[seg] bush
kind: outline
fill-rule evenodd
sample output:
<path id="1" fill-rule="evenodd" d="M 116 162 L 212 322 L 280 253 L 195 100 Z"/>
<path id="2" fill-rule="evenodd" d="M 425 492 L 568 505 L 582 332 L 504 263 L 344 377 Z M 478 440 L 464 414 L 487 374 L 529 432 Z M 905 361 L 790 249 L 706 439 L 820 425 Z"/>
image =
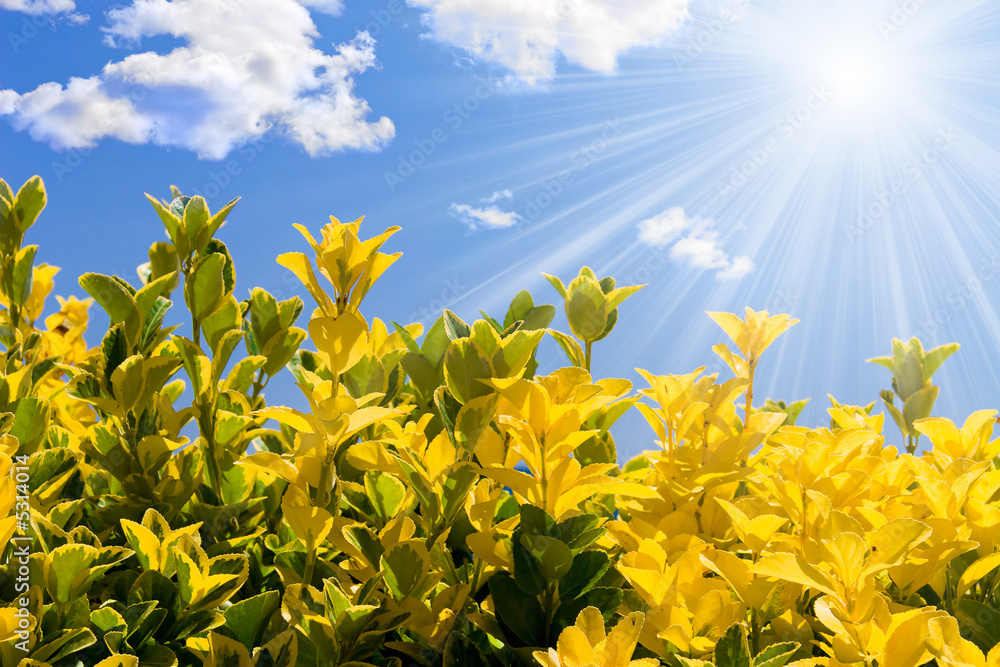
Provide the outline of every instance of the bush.
<path id="1" fill-rule="evenodd" d="M 549 276 L 565 308 L 570 334 L 550 328 L 557 310 L 519 292 L 504 317 L 467 323 L 448 310 L 431 326 L 389 324 L 362 314 L 365 296 L 398 256 L 380 252 L 397 228 L 364 240 L 358 224 L 331 220 L 318 239 L 300 227 L 315 256 L 291 252 L 277 259 L 303 282 L 316 307 L 305 319 L 299 297 L 279 301 L 260 287 L 238 300 L 233 260 L 216 234 L 236 202 L 213 214 L 201 197 L 149 198 L 170 239 L 152 244 L 138 289 L 120 277 L 86 273 L 79 282 L 91 299 L 59 299 L 59 310 L 42 319 L 56 268 L 34 262 L 37 249 L 22 242 L 47 201 L 37 176 L 15 193 L 0 180 L 1 339 L 6 349 L 0 380 L 0 659 L 8 666 L 304 666 L 585 667 L 849 665 L 997 665 L 1000 516 L 995 411 L 974 413 L 961 427 L 930 415 L 937 392 L 929 378 L 957 345 L 924 352 L 918 341 L 894 343 L 894 357 L 872 360 L 894 371 L 893 392 L 882 393 L 909 451 L 886 444 L 883 414 L 831 401 L 829 429 L 795 425 L 804 402 L 754 404 L 753 379 L 763 352 L 796 321 L 764 312 L 710 313 L 733 343 L 715 348 L 735 377 L 641 374 L 647 386 L 634 393 L 629 381 L 590 376 L 594 345 L 612 333 L 622 303 L 640 287 L 621 287 L 585 268 L 567 285 Z M 647 420 L 661 446 L 620 466 L 611 426 L 633 408 Z M 270 379 L 290 371 L 311 407 L 306 412 L 265 403 Z M 545 334 L 555 337 L 571 365 L 537 376 L 536 349 Z M 88 310 L 95 300 L 111 321 L 96 349 L 84 344 Z M 163 325 L 174 293 L 183 295 L 191 329 Z M 915 441 L 923 433 L 932 446 L 918 456 Z"/>

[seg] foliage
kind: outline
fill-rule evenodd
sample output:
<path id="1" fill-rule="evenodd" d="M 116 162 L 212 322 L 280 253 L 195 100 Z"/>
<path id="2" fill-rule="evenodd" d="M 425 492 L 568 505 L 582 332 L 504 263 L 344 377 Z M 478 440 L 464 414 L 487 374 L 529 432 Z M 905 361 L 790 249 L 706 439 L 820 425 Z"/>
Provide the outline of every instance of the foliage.
<path id="1" fill-rule="evenodd" d="M 908 343 L 893 339 L 893 356 L 868 359 L 869 362 L 879 364 L 892 372 L 892 390 L 880 392 L 885 406 L 907 439 L 907 451 L 912 454 L 916 451 L 920 430 L 915 424 L 918 420 L 929 418 L 940 389 L 931 383 L 931 377 L 938 370 L 945 360 L 960 348 L 956 343 L 940 346 L 925 353 L 920 341 L 914 337 Z M 903 404 L 898 407 L 893 403 L 897 396 Z"/>
<path id="2" fill-rule="evenodd" d="M 259 289 L 238 292 L 233 258 L 217 234 L 236 202 L 213 213 L 201 197 L 149 198 L 169 240 L 152 244 L 137 287 L 120 277 L 87 273 L 78 281 L 90 299 L 58 299 L 58 310 L 44 317 L 56 268 L 34 262 L 39 248 L 22 244 L 46 203 L 45 188 L 36 176 L 15 192 L 0 180 L 0 337 L 5 349 L 0 379 L 0 661 L 5 666 L 459 667 L 847 666 L 1000 665 L 1000 439 L 993 439 L 996 411 L 975 412 L 962 426 L 931 416 L 931 376 L 957 345 L 924 352 L 918 341 L 894 344 L 894 357 L 875 360 L 895 373 L 886 406 L 908 440 L 902 453 L 883 432 L 884 415 L 831 400 L 829 428 L 797 425 L 804 402 L 754 404 L 754 376 L 763 354 L 796 320 L 764 312 L 710 313 L 733 343 L 714 348 L 735 376 L 640 374 L 646 386 L 591 376 L 592 346 L 612 334 L 623 301 L 636 291 L 585 269 L 568 286 L 549 276 L 563 300 L 570 334 L 551 328 L 557 310 L 520 291 L 502 319 L 486 315 L 470 324 L 448 310 L 429 329 L 366 317 L 364 298 L 399 255 L 381 252 L 397 228 L 366 239 L 360 222 L 329 221 L 317 238 L 300 226 L 313 255 L 289 252 L 277 260 L 300 280 L 315 307 Z M 634 409 L 651 427 L 658 446 L 619 467 L 612 425 Z M 270 379 L 291 372 L 304 397 L 302 410 L 267 403 Z M 539 376 L 538 347 L 546 334 L 557 340 L 573 365 Z M 94 302 L 108 315 L 109 325 L 92 350 L 83 339 Z M 168 325 L 173 293 L 182 295 L 187 315 Z M 922 433 L 931 445 L 918 455 L 915 440 Z"/>

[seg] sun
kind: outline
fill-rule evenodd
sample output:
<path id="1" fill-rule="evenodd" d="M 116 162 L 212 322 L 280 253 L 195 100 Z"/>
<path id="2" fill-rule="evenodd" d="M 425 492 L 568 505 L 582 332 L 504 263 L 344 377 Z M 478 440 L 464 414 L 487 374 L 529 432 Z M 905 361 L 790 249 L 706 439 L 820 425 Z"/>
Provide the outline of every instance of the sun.
<path id="1" fill-rule="evenodd" d="M 835 49 L 823 65 L 820 78 L 828 82 L 833 97 L 842 104 L 849 106 L 867 105 L 877 100 L 883 94 L 888 83 L 885 76 L 886 62 L 877 52 L 853 45 Z"/>

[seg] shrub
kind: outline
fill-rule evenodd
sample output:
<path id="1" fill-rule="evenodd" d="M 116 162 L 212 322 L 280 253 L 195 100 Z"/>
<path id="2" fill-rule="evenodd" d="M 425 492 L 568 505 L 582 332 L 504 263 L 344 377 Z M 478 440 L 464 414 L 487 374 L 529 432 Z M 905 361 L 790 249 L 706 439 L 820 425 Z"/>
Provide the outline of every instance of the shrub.
<path id="1" fill-rule="evenodd" d="M 137 287 L 119 277 L 87 273 L 78 280 L 90 299 L 59 299 L 59 311 L 42 318 L 57 269 L 35 262 L 37 247 L 22 244 L 46 203 L 44 185 L 36 176 L 15 192 L 0 180 L 0 228 L 3 365 L 0 374 L 0 658 L 5 666 L 304 666 L 583 667 L 849 665 L 997 665 L 1000 514 L 995 410 L 975 413 L 961 427 L 929 415 L 937 392 L 929 378 L 955 347 L 924 352 L 918 341 L 896 342 L 893 358 L 875 360 L 895 373 L 884 402 L 908 441 L 904 454 L 886 441 L 884 415 L 831 401 L 829 429 L 795 425 L 804 402 L 754 404 L 753 381 L 762 353 L 796 321 L 786 315 L 710 313 L 733 343 L 715 348 L 735 377 L 641 374 L 646 386 L 635 392 L 628 380 L 591 377 L 594 344 L 611 334 L 623 304 L 640 286 L 621 287 L 585 268 L 567 285 L 550 276 L 566 312 L 570 334 L 550 328 L 557 310 L 520 291 L 503 317 L 466 322 L 448 310 L 428 330 L 365 317 L 364 298 L 399 255 L 381 252 L 396 228 L 366 239 L 359 222 L 330 221 L 316 238 L 300 227 L 313 256 L 292 251 L 277 259 L 300 279 L 315 305 L 306 318 L 299 297 L 280 301 L 259 287 L 240 301 L 233 259 L 217 234 L 236 202 L 213 214 L 201 197 L 149 198 L 170 239 L 152 244 Z M 620 466 L 611 426 L 633 408 L 647 420 L 660 446 Z M 273 376 L 290 371 L 310 408 L 305 411 L 267 404 L 265 391 Z M 545 334 L 555 337 L 571 365 L 539 377 L 536 350 Z M 94 301 L 109 315 L 99 346 L 88 350 L 83 338 Z M 164 325 L 174 294 L 182 295 L 191 328 Z M 917 435 L 926 435 L 931 447 L 917 455 Z"/>

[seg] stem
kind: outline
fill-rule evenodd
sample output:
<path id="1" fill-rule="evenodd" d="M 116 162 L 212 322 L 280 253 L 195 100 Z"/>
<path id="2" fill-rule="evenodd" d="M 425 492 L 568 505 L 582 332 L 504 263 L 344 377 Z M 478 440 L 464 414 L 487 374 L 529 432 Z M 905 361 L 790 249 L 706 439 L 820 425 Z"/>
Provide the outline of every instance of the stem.
<path id="1" fill-rule="evenodd" d="M 540 445 L 539 452 L 541 460 L 541 470 L 540 481 L 542 497 L 542 509 L 547 512 L 548 510 L 548 493 L 548 481 L 547 458 L 545 448 L 544 436 L 542 436 L 540 440 Z"/>
<path id="2" fill-rule="evenodd" d="M 753 389 L 754 376 L 755 372 L 756 360 L 750 358 L 748 361 L 748 383 L 745 394 L 746 396 L 745 412 L 744 427 L 744 432 L 748 431 L 750 415 L 752 411 Z"/>
<path id="3" fill-rule="evenodd" d="M 588 341 L 585 345 L 585 369 L 589 373 L 591 370 L 592 348 L 592 341 Z"/>
<path id="4" fill-rule="evenodd" d="M 221 503 L 221 472 L 218 465 L 215 444 L 211 438 L 206 438 L 208 453 L 208 463 L 211 487 L 217 498 Z"/>
<path id="5" fill-rule="evenodd" d="M 201 347 L 200 340 L 201 336 L 200 331 L 200 323 L 198 319 L 193 317 L 192 319 L 193 335 L 193 340 L 196 345 L 200 348 Z"/>
<path id="6" fill-rule="evenodd" d="M 751 641 L 752 655 L 757 656 L 760 652 L 760 638 L 761 630 L 757 607 L 752 607 L 751 624 Z M 759 556 L 757 552 L 752 552 L 753 563 L 756 565 L 759 559 Z"/>
<path id="7" fill-rule="evenodd" d="M 314 548 L 308 551 L 303 578 L 303 583 L 307 585 L 311 585 L 316 561 L 316 549 Z"/>
<path id="8" fill-rule="evenodd" d="M 251 399 L 255 401 L 258 397 L 261 391 L 263 390 L 267 383 L 267 378 L 266 380 L 264 370 L 262 367 L 258 373 L 257 377 L 253 382 Z"/>
<path id="9" fill-rule="evenodd" d="M 317 506 L 325 509 L 330 501 L 329 489 L 328 488 L 330 481 L 332 461 L 325 462 L 320 472 L 319 485 L 317 496 Z"/>

